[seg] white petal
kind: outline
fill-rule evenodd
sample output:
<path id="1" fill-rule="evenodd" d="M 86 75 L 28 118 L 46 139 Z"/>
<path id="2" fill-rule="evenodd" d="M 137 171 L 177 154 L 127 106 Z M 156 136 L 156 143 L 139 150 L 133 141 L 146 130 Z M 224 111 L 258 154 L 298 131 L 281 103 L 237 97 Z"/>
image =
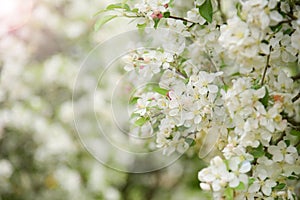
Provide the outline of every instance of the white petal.
<path id="1" fill-rule="evenodd" d="M 259 183 L 260 182 L 256 181 L 249 187 L 248 192 L 250 193 L 254 193 L 258 191 L 259 191 L 260 187 Z"/>
<path id="2" fill-rule="evenodd" d="M 240 182 L 238 178 L 236 176 L 231 182 L 230 180 L 229 186 L 233 188 L 237 187 L 238 186 Z"/>
<path id="3" fill-rule="evenodd" d="M 200 183 L 200 187 L 204 190 L 208 191 L 212 189 L 211 188 L 209 184 L 205 183 Z"/>
<path id="4" fill-rule="evenodd" d="M 239 171 L 241 172 L 239 173 L 246 173 L 250 171 L 251 169 L 251 165 L 249 161 L 244 161 L 241 166 Z"/>
<path id="5" fill-rule="evenodd" d="M 271 187 L 264 185 L 265 186 L 261 186 L 263 187 L 261 188 L 263 193 L 268 196 L 271 194 Z"/>

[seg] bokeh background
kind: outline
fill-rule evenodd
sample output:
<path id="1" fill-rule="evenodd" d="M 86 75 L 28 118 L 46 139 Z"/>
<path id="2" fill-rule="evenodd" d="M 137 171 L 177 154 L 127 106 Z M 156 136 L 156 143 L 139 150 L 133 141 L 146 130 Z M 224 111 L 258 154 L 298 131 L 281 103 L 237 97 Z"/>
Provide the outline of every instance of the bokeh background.
<path id="1" fill-rule="evenodd" d="M 122 199 L 126 200 L 163 199 L 210 199 L 208 194 L 200 191 L 197 173 L 206 164 L 191 152 L 182 156 L 179 160 L 168 167 L 158 171 L 140 174 L 123 173 L 102 165 L 87 152 L 81 143 L 74 127 L 72 104 L 72 92 L 75 79 L 84 59 L 96 45 L 121 33 L 135 29 L 135 24 L 125 19 L 116 19 L 95 32 L 93 28 L 96 18 L 92 15 L 112 2 L 107 0 L 87 0 L 81 1 L 71 0 L 0 0 L 0 200 L 32 200 L 36 199 L 53 200 L 99 199 L 112 200 Z M 82 90 L 89 90 L 92 79 L 87 75 L 82 83 Z M 82 96 L 78 96 L 73 100 L 80 105 L 80 101 L 86 93 L 82 91 Z M 102 147 L 98 147 L 108 156 L 117 157 Z M 104 114 L 108 109 L 104 105 L 98 109 Z M 103 59 L 100 55 L 97 61 L 100 68 Z M 105 98 L 105 93 L 99 93 L 100 100 Z M 107 48 L 102 50 L 107 53 Z"/>

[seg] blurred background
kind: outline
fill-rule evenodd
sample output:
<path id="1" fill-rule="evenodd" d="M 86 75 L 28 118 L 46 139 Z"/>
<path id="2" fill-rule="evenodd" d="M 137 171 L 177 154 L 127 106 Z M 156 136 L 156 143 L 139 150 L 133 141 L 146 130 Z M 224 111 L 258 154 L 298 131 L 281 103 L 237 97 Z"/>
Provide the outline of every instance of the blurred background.
<path id="1" fill-rule="evenodd" d="M 79 69 L 83 61 L 90 51 L 98 44 L 118 34 L 135 29 L 135 25 L 124 19 L 116 19 L 97 32 L 92 31 L 96 18 L 92 15 L 110 3 L 108 0 L 87 0 L 83 1 L 71 0 L 0 0 L 0 200 L 18 200 L 49 199 L 53 200 L 70 199 L 140 200 L 149 199 L 209 199 L 209 195 L 200 191 L 197 173 L 204 165 L 194 154 L 190 153 L 181 157 L 178 161 L 166 168 L 151 173 L 135 174 L 120 172 L 101 165 L 94 157 L 87 152 L 81 143 L 74 127 L 72 104 L 72 90 Z M 89 89 L 89 77 L 87 76 L 81 90 Z M 109 157 L 114 155 L 104 149 L 105 154 Z M 81 97 L 76 97 L 73 101 L 80 101 Z M 106 107 L 102 106 L 100 110 L 105 111 Z M 101 56 L 98 61 L 101 68 Z M 99 99 L 106 99 L 100 94 Z"/>

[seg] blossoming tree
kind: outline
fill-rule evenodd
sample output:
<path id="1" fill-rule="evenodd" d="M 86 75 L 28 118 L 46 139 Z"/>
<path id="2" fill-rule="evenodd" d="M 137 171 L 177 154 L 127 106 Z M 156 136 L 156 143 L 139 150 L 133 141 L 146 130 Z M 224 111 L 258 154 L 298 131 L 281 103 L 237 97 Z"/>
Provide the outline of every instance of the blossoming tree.
<path id="1" fill-rule="evenodd" d="M 105 10 L 100 12 L 101 16 L 95 25 L 96 31 L 105 23 L 117 17 L 126 17 L 136 19 L 138 29 L 146 31 L 146 27 L 163 28 L 174 31 L 179 34 L 170 34 L 162 47 L 155 49 L 136 49 L 125 56 L 124 68 L 130 75 L 132 85 L 136 87 L 144 81 L 155 80 L 159 86 L 139 88 L 131 101 L 136 106 L 132 113 L 132 133 L 146 135 L 155 133 L 157 147 L 164 149 L 164 154 L 169 155 L 175 152 L 185 152 L 190 146 L 202 158 L 209 152 L 213 154 L 208 166 L 197 173 L 201 189 L 212 191 L 214 199 L 297 199 L 299 187 L 300 161 L 299 155 L 300 133 L 299 85 L 300 61 L 300 2 L 296 0 L 234 0 L 230 1 L 212 0 L 199 0 L 182 2 L 174 0 L 144 0 L 138 2 L 126 1 L 109 5 Z M 176 51 L 168 51 L 168 46 L 176 45 Z"/>

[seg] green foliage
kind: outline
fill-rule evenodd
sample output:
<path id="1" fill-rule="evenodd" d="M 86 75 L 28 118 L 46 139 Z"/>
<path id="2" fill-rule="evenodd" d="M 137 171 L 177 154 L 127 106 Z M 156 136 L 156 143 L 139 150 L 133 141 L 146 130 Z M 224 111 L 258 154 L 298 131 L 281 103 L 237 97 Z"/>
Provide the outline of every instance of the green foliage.
<path id="1" fill-rule="evenodd" d="M 141 30 L 144 30 L 146 28 L 147 24 L 146 22 L 142 24 L 137 24 L 137 28 Z"/>
<path id="2" fill-rule="evenodd" d="M 137 100 L 141 97 L 132 97 L 129 102 L 129 104 L 131 104 L 132 105 L 137 103 Z"/>
<path id="3" fill-rule="evenodd" d="M 249 186 L 253 184 L 255 180 L 255 178 L 249 178 L 248 183 Z"/>
<path id="4" fill-rule="evenodd" d="M 286 184 L 284 183 L 280 183 L 274 187 L 273 188 L 273 189 L 278 190 L 283 190 L 286 186 Z"/>
<path id="5" fill-rule="evenodd" d="M 119 3 L 115 4 L 111 4 L 106 7 L 106 11 L 110 10 L 119 9 L 124 9 L 126 11 L 130 11 L 131 10 L 128 4 L 122 3 Z"/>
<path id="6" fill-rule="evenodd" d="M 264 148 L 263 147 L 261 143 L 257 148 L 248 147 L 247 149 L 250 154 L 253 155 L 254 158 L 258 158 L 264 156 L 265 154 Z"/>
<path id="7" fill-rule="evenodd" d="M 189 144 L 190 147 L 195 145 L 196 143 L 194 139 L 190 138 L 185 138 L 185 142 Z"/>
<path id="8" fill-rule="evenodd" d="M 244 190 L 245 188 L 245 184 L 242 182 L 240 182 L 238 186 L 233 189 L 238 190 Z"/>
<path id="9" fill-rule="evenodd" d="M 109 15 L 101 17 L 99 20 L 98 19 L 94 26 L 94 30 L 97 31 L 106 23 L 113 19 L 117 17 L 117 15 Z"/>
<path id="10" fill-rule="evenodd" d="M 300 137 L 300 131 L 295 129 L 292 129 L 290 132 L 291 135 Z"/>
<path id="11" fill-rule="evenodd" d="M 145 124 L 148 120 L 148 119 L 144 117 L 140 117 L 140 118 L 136 120 L 134 124 L 137 126 L 141 126 Z"/>
<path id="12" fill-rule="evenodd" d="M 228 200 L 233 200 L 234 198 L 234 189 L 233 189 L 229 187 L 227 187 L 224 192 L 225 199 Z"/>
<path id="13" fill-rule="evenodd" d="M 160 19 L 159 18 L 155 18 L 153 19 L 154 23 L 154 28 L 157 29 Z"/>
<path id="14" fill-rule="evenodd" d="M 169 90 L 162 88 L 161 88 L 157 86 L 155 87 L 153 87 L 153 91 L 160 94 L 164 96 L 166 96 L 169 91 Z"/>
<path id="15" fill-rule="evenodd" d="M 170 13 L 171 12 L 167 11 L 163 13 L 164 18 L 169 18 L 170 17 Z"/>
<path id="16" fill-rule="evenodd" d="M 212 5 L 211 0 L 205 0 L 205 1 L 202 5 L 198 6 L 199 12 L 201 16 L 205 19 L 206 19 L 207 22 L 211 23 L 212 21 L 213 13 L 213 9 Z"/>

